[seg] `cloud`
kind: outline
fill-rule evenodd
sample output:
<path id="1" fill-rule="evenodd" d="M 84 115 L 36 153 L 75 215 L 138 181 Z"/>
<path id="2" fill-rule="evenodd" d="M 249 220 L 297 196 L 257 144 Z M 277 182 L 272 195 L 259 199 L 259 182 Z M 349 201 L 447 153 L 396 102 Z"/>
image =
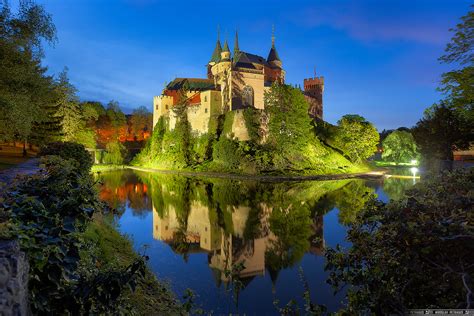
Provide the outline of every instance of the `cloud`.
<path id="1" fill-rule="evenodd" d="M 312 28 L 322 26 L 328 26 L 345 32 L 354 39 L 364 42 L 383 41 L 411 41 L 439 45 L 444 45 L 449 37 L 448 26 L 439 22 L 440 15 L 437 17 L 431 13 L 420 10 L 415 10 L 405 3 L 395 1 L 393 6 L 390 2 L 381 2 L 386 5 L 378 5 L 367 3 L 350 3 L 332 2 L 331 5 L 320 5 L 307 7 L 295 13 L 291 19 L 297 24 L 305 27 Z"/>

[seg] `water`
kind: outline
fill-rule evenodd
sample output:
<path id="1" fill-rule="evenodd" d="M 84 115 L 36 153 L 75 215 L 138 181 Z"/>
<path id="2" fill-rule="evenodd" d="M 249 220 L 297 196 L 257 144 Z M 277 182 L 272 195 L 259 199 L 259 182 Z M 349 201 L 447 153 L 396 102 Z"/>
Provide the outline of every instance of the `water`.
<path id="1" fill-rule="evenodd" d="M 325 283 L 327 277 L 322 252 L 325 247 L 334 247 L 338 244 L 346 248 L 351 246 L 345 239 L 347 227 L 364 204 L 373 195 L 384 201 L 401 198 L 404 191 L 420 180 L 392 178 L 377 181 L 355 180 L 293 182 L 275 183 L 221 179 L 201 179 L 128 171 L 105 172 L 100 176 L 103 183 L 100 196 L 118 210 L 119 231 L 132 237 L 135 249 L 140 252 L 146 251 L 151 268 L 161 280 L 169 281 L 171 287 L 180 298 L 189 287 L 196 295 L 196 306 L 217 314 L 276 314 L 275 299 L 281 307 L 294 298 L 302 306 L 304 287 L 301 275 L 308 283 L 312 300 L 327 306 L 329 311 L 336 311 L 343 303 L 344 293 L 334 294 L 330 286 Z"/>

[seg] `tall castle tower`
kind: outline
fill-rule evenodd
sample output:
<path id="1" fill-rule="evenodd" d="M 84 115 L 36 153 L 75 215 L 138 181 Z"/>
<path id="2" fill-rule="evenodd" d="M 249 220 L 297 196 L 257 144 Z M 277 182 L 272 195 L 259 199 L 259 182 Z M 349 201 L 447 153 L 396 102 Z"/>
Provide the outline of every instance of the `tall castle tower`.
<path id="1" fill-rule="evenodd" d="M 323 115 L 323 103 L 324 81 L 324 76 L 317 77 L 315 71 L 315 78 L 310 78 L 304 79 L 304 94 L 308 103 L 309 103 L 309 108 L 308 112 L 310 116 L 314 118 L 318 117 L 322 119 Z"/>

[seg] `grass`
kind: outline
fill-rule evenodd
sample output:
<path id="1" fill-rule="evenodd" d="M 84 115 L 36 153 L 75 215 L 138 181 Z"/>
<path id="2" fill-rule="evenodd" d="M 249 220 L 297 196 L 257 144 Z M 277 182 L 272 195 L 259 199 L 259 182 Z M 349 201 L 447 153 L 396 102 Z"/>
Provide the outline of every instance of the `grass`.
<path id="1" fill-rule="evenodd" d="M 401 162 L 399 163 L 395 162 L 391 162 L 376 160 L 378 161 L 373 161 L 373 164 L 377 167 L 408 167 L 417 166 L 419 165 L 418 162 L 414 164 L 412 163 L 405 163 Z"/>
<path id="2" fill-rule="evenodd" d="M 123 165 L 105 164 L 96 164 L 92 166 L 91 171 L 92 173 L 96 173 L 105 171 L 118 170 L 123 169 L 127 166 Z"/>
<path id="3" fill-rule="evenodd" d="M 128 266 L 138 255 L 133 248 L 132 243 L 128 238 L 120 234 L 109 219 L 102 216 L 103 215 L 97 215 L 83 234 L 84 239 L 91 242 L 97 246 L 97 256 L 104 265 L 104 269 L 108 266 L 113 266 L 122 268 Z M 139 283 L 134 292 L 126 291 L 126 298 L 131 304 L 138 315 L 178 315 L 183 314 L 183 309 L 180 304 L 166 284 L 159 281 L 151 271 L 147 269 L 146 276 Z"/>

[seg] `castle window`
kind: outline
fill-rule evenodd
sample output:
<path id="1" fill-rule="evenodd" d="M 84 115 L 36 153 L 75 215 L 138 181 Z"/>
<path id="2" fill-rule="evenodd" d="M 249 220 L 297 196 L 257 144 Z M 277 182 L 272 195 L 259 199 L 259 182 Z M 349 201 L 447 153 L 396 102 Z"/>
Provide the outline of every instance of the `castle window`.
<path id="1" fill-rule="evenodd" d="M 208 109 L 206 107 L 205 109 L 205 113 L 208 113 Z"/>
<path id="2" fill-rule="evenodd" d="M 168 105 L 166 105 L 166 110 L 168 110 Z"/>
<path id="3" fill-rule="evenodd" d="M 207 102 L 207 96 L 204 96 L 204 102 Z"/>
<path id="4" fill-rule="evenodd" d="M 243 105 L 246 107 L 253 107 L 254 105 L 254 92 L 252 87 L 250 86 L 245 86 L 242 91 L 242 97 Z"/>

